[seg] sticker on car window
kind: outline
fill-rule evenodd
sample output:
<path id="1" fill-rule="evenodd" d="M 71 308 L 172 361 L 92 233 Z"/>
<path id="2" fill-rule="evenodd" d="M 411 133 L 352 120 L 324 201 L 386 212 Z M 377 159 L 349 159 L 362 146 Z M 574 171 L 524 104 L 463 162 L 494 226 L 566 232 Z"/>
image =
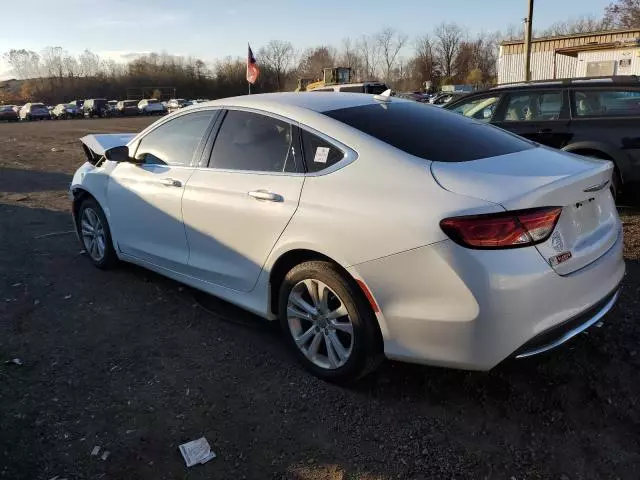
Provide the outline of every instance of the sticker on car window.
<path id="1" fill-rule="evenodd" d="M 327 163 L 327 161 L 330 149 L 329 147 L 317 147 L 314 158 L 314 162 L 317 163 Z"/>

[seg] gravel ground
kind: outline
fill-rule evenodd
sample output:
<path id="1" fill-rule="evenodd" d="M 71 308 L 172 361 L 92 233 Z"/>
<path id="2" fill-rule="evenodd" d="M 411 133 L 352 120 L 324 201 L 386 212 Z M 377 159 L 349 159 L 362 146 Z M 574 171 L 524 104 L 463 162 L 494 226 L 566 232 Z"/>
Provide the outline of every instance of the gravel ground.
<path id="1" fill-rule="evenodd" d="M 277 328 L 223 302 L 207 297 L 204 310 L 191 290 L 139 268 L 127 266 L 103 273 L 90 266 L 73 234 L 66 191 L 72 173 L 84 159 L 76 139 L 89 132 L 140 131 L 150 120 L 138 119 L 86 120 L 0 125 L 0 478 L 15 479 L 174 479 L 179 478 L 332 479 L 449 478 L 524 479 L 640 478 L 639 350 L 640 216 L 634 209 L 623 209 L 626 237 L 627 274 L 619 304 L 603 324 L 551 354 L 526 361 L 504 363 L 489 373 L 472 373 L 386 362 L 377 373 L 348 389 L 321 382 L 301 370 L 285 348 Z M 205 435 L 218 458 L 186 470 L 177 445 Z M 95 445 L 111 452 L 106 461 L 90 455 Z M 22 365 L 4 363 L 20 357 Z"/>

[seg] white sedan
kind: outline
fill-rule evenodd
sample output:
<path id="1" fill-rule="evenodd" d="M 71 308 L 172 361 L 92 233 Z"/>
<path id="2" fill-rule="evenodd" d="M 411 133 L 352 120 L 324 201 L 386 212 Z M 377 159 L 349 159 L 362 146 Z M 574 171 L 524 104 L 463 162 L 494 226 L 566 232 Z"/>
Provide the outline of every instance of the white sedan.
<path id="1" fill-rule="evenodd" d="M 387 96 L 312 92 L 256 95 L 224 99 L 181 109 L 135 135 L 92 135 L 82 138 L 88 161 L 75 173 L 71 188 L 75 225 L 89 259 L 101 269 L 123 261 L 135 263 L 250 310 L 269 321 L 278 319 L 296 356 L 313 374 L 332 381 L 349 380 L 362 376 L 384 358 L 467 369 L 488 370 L 509 357 L 523 358 L 550 350 L 600 320 L 614 304 L 624 271 L 621 224 L 609 188 L 612 164 L 548 149 L 499 129 L 438 108 Z"/>

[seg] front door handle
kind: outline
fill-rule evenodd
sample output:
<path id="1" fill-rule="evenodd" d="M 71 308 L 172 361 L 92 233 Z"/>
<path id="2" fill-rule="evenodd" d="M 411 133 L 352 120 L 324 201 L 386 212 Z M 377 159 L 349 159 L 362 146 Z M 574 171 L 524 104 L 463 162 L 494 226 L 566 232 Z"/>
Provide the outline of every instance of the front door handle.
<path id="1" fill-rule="evenodd" d="M 542 128 L 538 130 L 539 135 L 540 134 L 545 134 L 552 133 L 552 129 L 550 128 Z"/>
<path id="2" fill-rule="evenodd" d="M 258 200 L 268 201 L 275 202 L 283 202 L 284 199 L 281 195 L 263 190 L 258 190 L 254 191 L 248 191 L 248 195 Z"/>
<path id="3" fill-rule="evenodd" d="M 162 180 L 162 184 L 166 186 L 181 187 L 182 187 L 182 182 L 179 182 L 181 181 L 170 178 L 166 178 Z"/>

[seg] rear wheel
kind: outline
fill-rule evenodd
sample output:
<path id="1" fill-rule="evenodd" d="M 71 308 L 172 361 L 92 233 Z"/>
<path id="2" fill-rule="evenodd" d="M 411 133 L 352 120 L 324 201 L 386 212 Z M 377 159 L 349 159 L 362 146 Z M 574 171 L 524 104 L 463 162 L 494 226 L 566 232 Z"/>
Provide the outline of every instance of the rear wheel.
<path id="1" fill-rule="evenodd" d="M 118 258 L 113 245 L 109 227 L 106 217 L 97 202 L 93 198 L 88 198 L 83 201 L 79 209 L 77 219 L 77 228 L 82 245 L 86 252 L 91 262 L 97 267 L 101 269 L 107 269 L 112 267 L 118 263 Z"/>
<path id="2" fill-rule="evenodd" d="M 321 261 L 309 261 L 296 266 L 286 276 L 280 289 L 279 312 L 281 325 L 288 342 L 303 366 L 317 376 L 327 381 L 342 382 L 354 380 L 365 375 L 377 367 L 382 358 L 375 315 L 353 280 L 347 277 L 332 263 Z"/>

